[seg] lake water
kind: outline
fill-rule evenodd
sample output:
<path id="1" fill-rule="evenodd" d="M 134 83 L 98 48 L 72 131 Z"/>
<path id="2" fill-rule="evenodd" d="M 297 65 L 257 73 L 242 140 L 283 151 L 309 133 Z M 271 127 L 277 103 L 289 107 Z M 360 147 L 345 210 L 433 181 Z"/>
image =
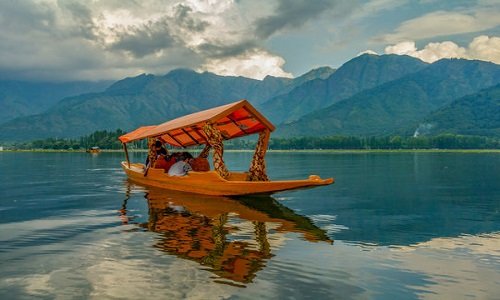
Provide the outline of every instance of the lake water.
<path id="1" fill-rule="evenodd" d="M 103 153 L 96 155 L 81 153 L 0 153 L 0 299 L 331 299 L 500 299 L 500 153 L 268 153 L 268 173 L 272 179 L 304 178 L 310 174 L 336 178 L 336 183 L 326 187 L 280 193 L 273 196 L 246 197 L 239 199 L 200 196 L 152 189 L 128 182 L 118 165 L 124 156 L 120 153 Z M 232 170 L 246 170 L 251 159 L 251 153 L 226 153 L 226 161 Z M 144 159 L 144 153 L 132 153 L 136 161 Z"/>

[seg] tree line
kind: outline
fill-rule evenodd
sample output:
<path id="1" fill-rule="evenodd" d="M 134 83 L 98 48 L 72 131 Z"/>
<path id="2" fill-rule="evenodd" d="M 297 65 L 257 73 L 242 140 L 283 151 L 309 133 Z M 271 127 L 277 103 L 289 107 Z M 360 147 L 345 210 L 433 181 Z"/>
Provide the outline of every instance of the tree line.
<path id="1" fill-rule="evenodd" d="M 311 137 L 281 138 L 274 138 L 270 140 L 269 147 L 271 149 L 289 150 L 292 149 L 361 149 L 365 150 L 372 149 L 500 149 L 500 139 L 480 136 L 467 136 L 451 134 L 443 134 L 435 136 L 427 136 L 411 137 L 397 136 L 367 137 L 341 136 Z"/>
<path id="2" fill-rule="evenodd" d="M 16 143 L 11 146 L 15 149 L 28 150 L 28 149 L 63 150 L 84 150 L 96 146 L 102 149 L 122 149 L 121 143 L 118 139 L 118 137 L 126 133 L 122 130 L 118 129 L 114 131 L 101 130 L 103 131 L 96 131 L 88 135 L 76 139 L 56 138 L 50 138 L 26 142 Z"/>
<path id="3" fill-rule="evenodd" d="M 468 136 L 452 134 L 443 134 L 435 136 L 426 136 L 412 137 L 398 136 L 366 137 L 344 136 L 306 137 L 282 138 L 271 138 L 269 142 L 269 149 L 280 150 L 325 149 L 359 149 L 363 150 L 372 149 L 500 149 L 500 139 L 496 138 L 479 136 Z M 13 149 L 44 149 L 67 150 L 81 150 L 96 146 L 102 149 L 123 149 L 118 137 L 126 133 L 122 130 L 118 129 L 114 131 L 103 130 L 75 139 L 51 138 L 28 142 L 18 143 L 13 145 Z M 256 139 L 241 138 L 232 140 L 225 141 L 225 149 L 255 149 Z M 142 149 L 146 149 L 147 145 L 145 141 L 133 143 L 130 148 Z"/>

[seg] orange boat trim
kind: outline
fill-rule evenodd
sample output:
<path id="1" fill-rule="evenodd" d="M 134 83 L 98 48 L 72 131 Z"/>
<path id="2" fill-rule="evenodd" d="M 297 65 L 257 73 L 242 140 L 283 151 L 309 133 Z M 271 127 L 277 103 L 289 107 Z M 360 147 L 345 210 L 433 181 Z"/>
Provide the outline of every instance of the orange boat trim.
<path id="1" fill-rule="evenodd" d="M 245 181 L 247 174 L 231 172 L 231 176 L 227 180 L 220 177 L 218 173 L 214 171 L 204 172 L 196 172 L 190 171 L 186 176 L 170 176 L 162 169 L 150 169 L 146 178 L 144 175 L 144 164 L 131 164 L 129 169 L 127 162 L 122 162 L 122 167 L 128 176 L 132 181 L 151 186 L 172 190 L 218 196 L 231 196 L 257 194 L 270 194 L 281 191 L 326 185 L 330 184 L 334 182 L 334 178 L 322 179 L 316 175 L 310 175 L 308 179 L 298 180 L 266 181 Z"/>

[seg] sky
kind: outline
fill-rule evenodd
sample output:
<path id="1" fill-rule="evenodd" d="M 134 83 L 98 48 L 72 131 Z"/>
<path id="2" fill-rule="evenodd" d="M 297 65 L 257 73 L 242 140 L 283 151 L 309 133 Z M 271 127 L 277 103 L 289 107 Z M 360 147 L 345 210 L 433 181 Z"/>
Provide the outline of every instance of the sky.
<path id="1" fill-rule="evenodd" d="M 268 76 L 297 77 L 315 68 L 326 66 L 336 68 L 362 53 L 410 55 L 430 63 L 443 58 L 459 58 L 483 60 L 500 64 L 500 0 L 248 0 L 30 0 L 0 0 L 0 79 L 41 81 L 116 80 L 144 73 L 162 75 L 176 68 L 188 68 L 200 72 L 209 71 L 220 75 L 243 76 L 258 79 Z"/>

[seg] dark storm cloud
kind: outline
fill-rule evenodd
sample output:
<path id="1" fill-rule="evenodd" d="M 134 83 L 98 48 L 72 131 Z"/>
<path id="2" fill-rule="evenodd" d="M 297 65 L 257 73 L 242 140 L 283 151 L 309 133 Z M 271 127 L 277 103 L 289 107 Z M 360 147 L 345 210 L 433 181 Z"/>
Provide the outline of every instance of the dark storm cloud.
<path id="1" fill-rule="evenodd" d="M 86 6 L 80 3 L 72 1 L 58 1 L 52 6 L 46 3 L 33 3 L 29 1 L 0 1 L 0 25 L 2 28 L 2 34 L 11 37 L 20 34 L 26 35 L 28 37 L 32 34 L 38 32 L 42 32 L 44 36 L 51 36 L 55 38 L 80 37 L 90 40 L 97 38 L 94 33 L 95 27 L 92 18 L 92 13 Z M 60 9 L 67 19 L 61 20 L 61 16 L 57 17 L 56 9 Z"/>
<path id="2" fill-rule="evenodd" d="M 209 26 L 208 22 L 197 20 L 190 15 L 193 9 L 185 5 L 180 4 L 175 7 L 175 23 L 189 31 L 196 32 L 203 32 L 207 26 Z"/>
<path id="3" fill-rule="evenodd" d="M 139 26 L 129 27 L 123 32 L 117 33 L 118 41 L 112 44 L 108 49 L 115 50 L 122 50 L 132 54 L 135 58 L 140 58 L 174 46 L 183 46 L 183 42 L 181 38 L 172 33 L 171 24 L 175 24 L 177 30 L 177 34 L 183 34 L 188 36 L 194 33 L 203 32 L 209 23 L 192 17 L 192 9 L 186 5 L 179 4 L 174 9 L 174 14 L 172 18 L 165 17 L 157 22 L 152 22 Z"/>
<path id="4" fill-rule="evenodd" d="M 255 24 L 256 28 L 256 35 L 260 38 L 266 39 L 276 32 L 286 28 L 296 28 L 301 26 L 308 21 L 333 8 L 337 3 L 343 1 L 333 0 L 317 0 L 313 1 L 307 0 L 280 0 L 277 8 L 273 15 L 256 20 Z"/>
<path id="5" fill-rule="evenodd" d="M 127 32 L 117 34 L 119 40 L 111 45 L 110 49 L 115 50 L 122 50 L 126 52 L 131 53 L 134 57 L 139 58 L 155 53 L 163 49 L 166 49 L 175 45 L 177 40 L 169 33 L 169 27 L 166 21 L 164 20 L 158 22 L 150 23 L 137 27 L 128 28 Z"/>
<path id="6" fill-rule="evenodd" d="M 241 41 L 238 43 L 230 45 L 224 44 L 220 44 L 215 42 L 213 43 L 206 43 L 198 46 L 197 50 L 201 52 L 205 57 L 216 58 L 225 58 L 238 56 L 258 47 L 259 45 L 254 41 L 246 40 L 248 41 Z"/>
<path id="7" fill-rule="evenodd" d="M 80 3 L 76 2 L 68 1 L 59 1 L 58 6 L 62 9 L 67 11 L 71 16 L 73 22 L 76 23 L 70 33 L 83 37 L 87 39 L 95 39 L 96 37 L 95 33 L 96 27 L 92 19 L 92 12 L 85 6 Z"/>
<path id="8" fill-rule="evenodd" d="M 53 11 L 48 6 L 40 4 L 41 5 L 34 5 L 28 1 L 0 1 L 0 25 L 2 29 L 2 33 L 4 33 L 8 30 L 12 32 L 24 30 L 30 30 L 33 28 L 37 28 L 40 30 L 52 28 L 55 22 L 55 16 Z"/>

